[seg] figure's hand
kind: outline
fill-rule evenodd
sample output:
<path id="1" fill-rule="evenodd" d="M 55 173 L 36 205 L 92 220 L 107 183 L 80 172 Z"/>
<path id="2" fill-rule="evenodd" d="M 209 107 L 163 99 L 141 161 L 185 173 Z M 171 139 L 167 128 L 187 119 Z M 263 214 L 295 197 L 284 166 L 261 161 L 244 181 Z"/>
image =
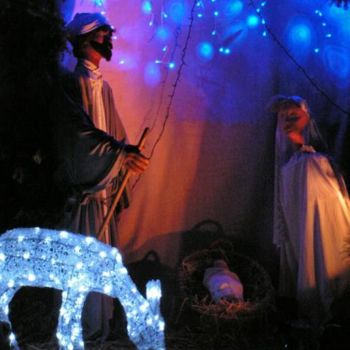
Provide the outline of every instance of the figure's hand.
<path id="1" fill-rule="evenodd" d="M 126 153 L 126 154 L 124 162 L 125 169 L 129 171 L 132 174 L 140 174 L 146 170 L 149 164 L 149 159 L 147 158 L 142 154 L 140 152 L 137 146 L 127 145 L 125 149 Z"/>

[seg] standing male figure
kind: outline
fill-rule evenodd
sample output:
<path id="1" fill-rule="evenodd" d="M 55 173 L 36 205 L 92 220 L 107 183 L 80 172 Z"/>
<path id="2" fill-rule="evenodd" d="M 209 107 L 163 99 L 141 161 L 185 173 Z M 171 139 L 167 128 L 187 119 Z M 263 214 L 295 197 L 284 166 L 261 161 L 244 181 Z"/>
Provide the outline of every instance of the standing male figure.
<path id="1" fill-rule="evenodd" d="M 73 47 L 73 52 L 78 61 L 74 71 L 74 75 L 78 83 L 79 91 L 71 91 L 71 97 L 82 104 L 85 111 L 90 117 L 96 128 L 100 129 L 110 135 L 116 140 L 124 142 L 126 138 L 126 133 L 115 107 L 112 89 L 107 82 L 103 80 L 99 67 L 102 59 L 110 61 L 112 54 L 112 35 L 114 30 L 105 17 L 99 13 L 78 13 L 66 27 L 68 34 L 68 38 Z M 93 191 L 87 194 L 79 205 L 75 206 L 72 227 L 73 231 L 94 236 L 107 244 L 116 245 L 118 215 L 122 209 L 128 207 L 129 199 L 127 188 L 123 194 L 116 211 L 113 215 L 109 225 L 101 237 L 97 237 L 111 202 L 112 198 L 120 183 L 124 169 L 136 173 L 140 173 L 146 168 L 148 161 L 134 150 L 127 151 L 134 146 L 126 145 L 127 158 L 124 164 L 124 168 L 108 187 L 103 182 L 95 184 Z M 94 295 L 87 302 L 83 319 L 85 323 L 85 338 L 107 337 L 109 330 L 108 322 L 111 318 L 113 309 L 110 298 Z"/>

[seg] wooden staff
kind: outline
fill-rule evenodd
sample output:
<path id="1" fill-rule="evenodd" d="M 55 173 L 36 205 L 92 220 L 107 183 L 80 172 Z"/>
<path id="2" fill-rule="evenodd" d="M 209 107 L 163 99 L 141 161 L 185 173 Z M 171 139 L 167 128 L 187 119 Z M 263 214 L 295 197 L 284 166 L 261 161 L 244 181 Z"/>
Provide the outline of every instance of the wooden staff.
<path id="1" fill-rule="evenodd" d="M 110 221 L 118 203 L 127 183 L 130 176 L 130 174 L 128 170 L 126 170 L 124 176 L 120 185 L 117 191 L 110 207 L 105 218 L 97 237 L 98 237 L 99 240 L 102 240 L 103 235 L 110 222 Z M 147 135 L 149 131 L 149 128 L 145 128 L 137 146 L 137 147 L 140 151 L 143 148 L 145 141 Z"/>

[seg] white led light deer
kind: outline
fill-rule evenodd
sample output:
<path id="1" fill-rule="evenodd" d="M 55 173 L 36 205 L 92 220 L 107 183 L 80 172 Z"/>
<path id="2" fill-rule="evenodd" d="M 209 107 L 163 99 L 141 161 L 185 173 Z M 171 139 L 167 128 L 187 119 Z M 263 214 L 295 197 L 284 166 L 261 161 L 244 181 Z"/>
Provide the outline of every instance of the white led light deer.
<path id="1" fill-rule="evenodd" d="M 81 324 L 81 315 L 84 302 L 89 292 L 99 292 L 119 299 L 125 311 L 128 324 L 127 329 L 130 338 L 140 350 L 152 349 L 157 350 L 165 349 L 164 340 L 164 322 L 160 312 L 160 306 L 161 290 L 159 281 L 149 281 L 146 286 L 146 299 L 139 293 L 122 262 L 122 258 L 117 249 L 109 246 L 93 238 L 67 232 L 36 228 L 19 228 L 8 231 L 0 236 L 0 321 L 10 323 L 8 316 L 8 306 L 15 293 L 23 286 L 48 287 L 62 290 L 62 304 L 60 310 L 57 332 L 57 336 L 61 350 L 73 350 L 84 349 Z M 15 336 L 11 331 L 9 340 L 16 346 Z"/>

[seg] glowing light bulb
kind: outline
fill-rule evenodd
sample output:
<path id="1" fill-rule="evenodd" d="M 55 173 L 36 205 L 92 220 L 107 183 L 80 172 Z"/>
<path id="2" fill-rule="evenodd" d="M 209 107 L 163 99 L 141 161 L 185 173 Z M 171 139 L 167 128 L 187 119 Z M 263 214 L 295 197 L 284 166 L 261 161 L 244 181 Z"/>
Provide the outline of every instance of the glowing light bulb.
<path id="1" fill-rule="evenodd" d="M 123 268 L 119 269 L 119 272 L 122 274 L 127 274 L 127 271 L 125 267 L 121 267 Z"/>
<path id="2" fill-rule="evenodd" d="M 142 9 L 143 13 L 148 14 L 152 13 L 152 5 L 151 1 L 143 1 L 142 5 Z"/>
<path id="3" fill-rule="evenodd" d="M 14 280 L 10 279 L 12 280 L 9 280 L 7 284 L 8 288 L 13 288 L 15 284 Z"/>
<path id="4" fill-rule="evenodd" d="M 110 294 L 110 293 L 112 290 L 112 286 L 110 285 L 108 285 L 104 287 L 104 293 L 106 294 Z"/>
<path id="5" fill-rule="evenodd" d="M 197 45 L 197 55 L 202 59 L 208 61 L 212 59 L 214 55 L 214 49 L 210 42 L 202 42 Z"/>
<path id="6" fill-rule="evenodd" d="M 68 232 L 64 231 L 61 231 L 59 234 L 61 238 L 67 238 L 68 236 Z"/>
<path id="7" fill-rule="evenodd" d="M 36 276 L 32 273 L 30 273 L 30 275 L 29 273 L 27 277 L 29 282 L 30 280 L 32 282 L 36 280 Z"/>
<path id="8" fill-rule="evenodd" d="M 250 27 L 254 27 L 258 26 L 259 22 L 259 17 L 255 15 L 252 15 L 248 16 L 248 17 L 246 21 L 248 26 Z"/>
<path id="9" fill-rule="evenodd" d="M 90 244 L 94 241 L 93 237 L 86 237 L 85 240 L 86 244 Z"/>
<path id="10" fill-rule="evenodd" d="M 15 340 L 15 336 L 14 333 L 11 332 L 9 336 L 9 339 L 12 344 Z"/>

